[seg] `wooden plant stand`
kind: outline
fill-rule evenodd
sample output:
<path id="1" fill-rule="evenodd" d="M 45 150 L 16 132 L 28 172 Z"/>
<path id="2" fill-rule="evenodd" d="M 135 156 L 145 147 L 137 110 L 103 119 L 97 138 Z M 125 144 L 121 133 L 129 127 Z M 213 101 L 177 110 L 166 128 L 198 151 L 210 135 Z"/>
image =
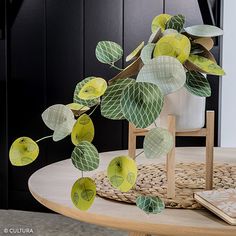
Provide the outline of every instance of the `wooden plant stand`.
<path id="1" fill-rule="evenodd" d="M 174 115 L 168 115 L 168 130 L 172 133 L 173 137 L 181 136 L 182 137 L 206 137 L 206 190 L 211 190 L 213 187 L 213 160 L 214 152 L 213 154 L 214 142 L 214 123 L 215 115 L 214 111 L 206 111 L 206 128 L 203 128 L 196 131 L 184 132 L 176 132 L 176 119 Z M 167 172 L 167 197 L 171 199 L 175 197 L 175 137 L 174 139 L 174 147 L 171 151 L 167 156 L 166 164 Z M 149 130 L 143 129 L 136 129 L 130 122 L 129 127 L 129 137 L 128 144 L 129 156 L 135 159 L 136 149 L 136 138 L 139 136 L 145 136 Z"/>

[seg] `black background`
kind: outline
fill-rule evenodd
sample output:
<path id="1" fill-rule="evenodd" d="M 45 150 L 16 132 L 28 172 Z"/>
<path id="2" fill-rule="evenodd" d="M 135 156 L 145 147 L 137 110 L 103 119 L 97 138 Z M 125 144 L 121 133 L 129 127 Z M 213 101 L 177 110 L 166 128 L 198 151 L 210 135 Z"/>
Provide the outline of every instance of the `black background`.
<path id="1" fill-rule="evenodd" d="M 17 137 L 28 136 L 37 139 L 51 133 L 41 121 L 41 114 L 49 105 L 71 103 L 73 92 L 77 82 L 88 76 L 96 75 L 108 79 L 112 78 L 117 71 L 99 63 L 95 57 L 95 47 L 98 41 L 103 40 L 115 41 L 124 47 L 125 56 L 142 41 L 147 40 L 151 32 L 150 28 L 152 19 L 157 15 L 164 12 L 171 14 L 183 13 L 187 18 L 187 25 L 207 23 L 213 21 L 205 5 L 207 1 L 187 0 L 119 0 L 28 0 L 8 1 L 0 0 L 0 134 L 0 208 L 9 208 L 29 210 L 46 210 L 35 201 L 28 191 L 27 181 L 30 175 L 38 169 L 53 162 L 69 158 L 73 147 L 69 138 L 55 144 L 50 140 L 40 143 L 40 157 L 29 166 L 18 168 L 11 166 L 8 162 L 8 147 Z M 127 148 L 127 123 L 120 121 L 110 121 L 100 116 L 98 110 L 93 116 L 96 129 L 96 136 L 94 143 L 100 151 L 123 149 Z M 216 138 L 217 136 L 218 98 L 219 83 L 217 77 L 209 77 L 213 92 L 212 97 L 207 100 L 207 109 L 216 110 Z M 177 140 L 177 146 L 191 146 L 204 145 L 204 139 L 181 138 Z M 213 8 L 216 24 L 220 25 L 219 7 L 220 1 L 215 1 Z M 220 49 L 218 41 L 213 51 L 218 60 Z M 121 61 L 119 66 L 125 66 L 125 61 Z"/>

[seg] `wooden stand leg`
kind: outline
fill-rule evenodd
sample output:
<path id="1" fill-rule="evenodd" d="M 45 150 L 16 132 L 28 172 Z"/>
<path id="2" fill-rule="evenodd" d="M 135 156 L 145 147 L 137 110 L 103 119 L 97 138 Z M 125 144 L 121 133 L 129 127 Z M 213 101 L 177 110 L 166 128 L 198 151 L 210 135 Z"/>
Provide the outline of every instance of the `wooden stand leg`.
<path id="1" fill-rule="evenodd" d="M 214 122 L 215 116 L 214 111 L 207 111 L 207 115 L 206 128 L 207 129 L 206 134 L 206 190 L 211 190 L 213 187 L 213 164 L 214 146 Z"/>
<path id="2" fill-rule="evenodd" d="M 134 232 L 130 232 L 128 236 L 149 236 L 149 234 L 142 233 Z"/>
<path id="3" fill-rule="evenodd" d="M 134 124 L 129 123 L 129 131 L 128 146 L 128 153 L 129 157 L 133 158 L 134 159 L 135 159 L 136 151 L 136 137 L 135 132 L 136 128 L 132 125 Z"/>
<path id="4" fill-rule="evenodd" d="M 169 115 L 168 118 L 168 128 L 169 132 L 173 135 L 174 140 L 174 144 L 173 148 L 169 154 L 167 156 L 167 164 L 166 162 L 167 170 L 167 198 L 174 198 L 175 196 L 175 145 L 176 127 L 176 123 L 175 116 Z"/>

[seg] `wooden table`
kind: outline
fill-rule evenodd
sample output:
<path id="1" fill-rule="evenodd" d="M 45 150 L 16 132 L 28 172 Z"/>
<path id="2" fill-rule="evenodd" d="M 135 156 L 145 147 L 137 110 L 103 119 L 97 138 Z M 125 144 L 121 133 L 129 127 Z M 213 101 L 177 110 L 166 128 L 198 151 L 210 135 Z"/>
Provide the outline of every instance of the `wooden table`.
<path id="1" fill-rule="evenodd" d="M 90 223 L 119 229 L 129 231 L 131 236 L 141 236 L 151 234 L 161 236 L 190 236 L 194 235 L 199 236 L 229 236 L 227 235 L 236 236 L 236 227 L 229 225 L 206 210 L 184 210 L 166 209 L 161 213 L 157 215 L 147 215 L 134 205 L 124 204 L 113 201 L 107 200 L 97 197 L 92 207 L 86 212 L 80 211 L 73 206 L 70 197 L 71 188 L 73 184 L 81 175 L 80 171 L 74 168 L 70 159 L 44 167 L 32 175 L 29 180 L 29 188 L 33 196 L 42 204 L 48 208 L 63 215 L 82 221 Z M 204 162 L 205 157 L 203 148 L 177 148 L 176 153 L 177 161 L 192 162 Z M 229 149 L 215 148 L 215 161 L 218 162 L 236 163 L 236 149 Z M 115 152 L 109 152 L 100 154 L 101 162 L 98 171 L 105 170 L 109 162 L 112 158 L 123 154 L 127 154 L 127 151 L 117 151 Z M 138 156 L 137 163 L 153 163 L 154 161 L 148 160 L 142 156 Z M 155 160 L 155 162 L 164 162 L 165 158 Z M 96 172 L 90 172 L 85 176 L 92 176 Z"/>

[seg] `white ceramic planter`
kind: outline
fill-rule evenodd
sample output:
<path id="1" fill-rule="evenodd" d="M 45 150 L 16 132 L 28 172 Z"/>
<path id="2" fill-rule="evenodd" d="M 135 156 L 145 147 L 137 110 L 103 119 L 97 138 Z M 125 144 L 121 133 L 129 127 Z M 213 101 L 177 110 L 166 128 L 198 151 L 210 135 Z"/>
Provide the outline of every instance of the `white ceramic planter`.
<path id="1" fill-rule="evenodd" d="M 198 130 L 204 127 L 205 121 L 205 114 L 206 98 L 196 96 L 189 93 L 183 86 L 183 88 L 174 93 L 170 94 L 165 97 L 165 101 L 163 109 L 159 118 L 157 121 L 158 126 L 166 128 L 167 126 L 167 119 L 169 114 L 172 114 L 176 116 L 176 130 L 179 132 L 189 131 L 193 131 Z"/>

